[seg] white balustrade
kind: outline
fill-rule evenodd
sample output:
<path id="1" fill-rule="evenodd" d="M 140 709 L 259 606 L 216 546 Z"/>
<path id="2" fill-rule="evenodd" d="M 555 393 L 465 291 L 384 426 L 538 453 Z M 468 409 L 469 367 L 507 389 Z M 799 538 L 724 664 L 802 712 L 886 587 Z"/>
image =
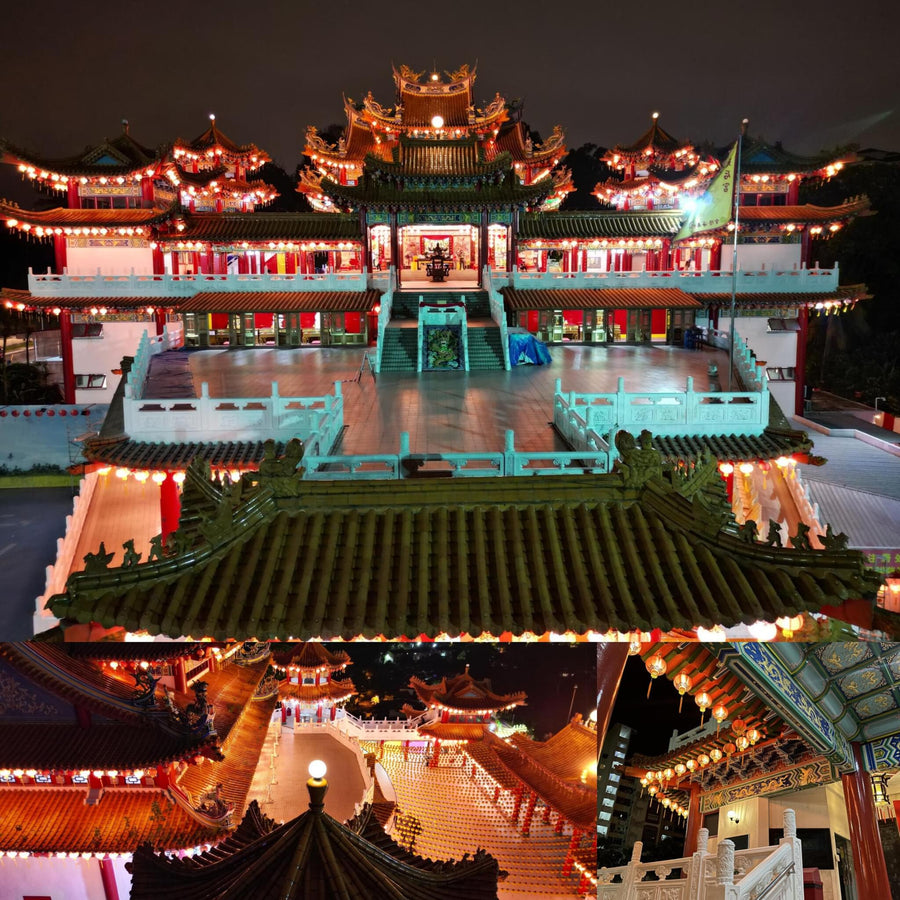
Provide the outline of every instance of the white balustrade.
<path id="1" fill-rule="evenodd" d="M 680 271 L 582 272 L 550 272 L 520 271 L 492 273 L 492 285 L 495 290 L 505 286 L 521 289 L 590 289 L 641 288 L 678 288 L 689 294 L 706 293 L 731 293 L 733 281 L 737 294 L 758 293 L 780 293 L 827 292 L 837 290 L 839 271 L 836 264 L 833 269 L 806 268 L 787 270 L 738 270 L 733 280 L 731 270 Z"/>
<path id="2" fill-rule="evenodd" d="M 591 394 L 562 391 L 561 380 L 557 379 L 554 400 L 554 424 L 573 446 L 594 449 L 605 446 L 605 435 L 622 429 L 635 434 L 646 428 L 655 435 L 704 436 L 734 433 L 748 435 L 761 435 L 769 421 L 769 390 L 754 392 L 694 392 L 692 378 L 688 377 L 685 392 L 628 393 L 624 388 L 624 379 L 619 378 L 617 393 Z"/>
<path id="3" fill-rule="evenodd" d="M 768 889 L 767 900 L 803 900 L 804 892 L 801 844 L 796 835 L 795 815 L 793 810 L 784 810 L 784 836 L 777 847 L 754 848 L 735 852 L 733 842 L 726 840 L 719 841 L 716 855 L 708 852 L 708 831 L 700 828 L 697 850 L 692 856 L 658 862 L 641 863 L 642 843 L 636 841 L 630 862 L 625 866 L 598 870 L 597 900 L 752 900 Z"/>
<path id="4" fill-rule="evenodd" d="M 53 274 L 36 274 L 29 269 L 28 282 L 29 291 L 36 296 L 90 297 L 99 299 L 121 297 L 172 298 L 189 297 L 201 292 L 231 292 L 235 293 L 343 291 L 361 292 L 370 288 L 368 272 L 340 272 L 321 274 L 183 274 L 107 274 L 100 271 L 91 275 Z M 379 287 L 383 282 L 382 278 L 372 277 L 372 287 Z"/>

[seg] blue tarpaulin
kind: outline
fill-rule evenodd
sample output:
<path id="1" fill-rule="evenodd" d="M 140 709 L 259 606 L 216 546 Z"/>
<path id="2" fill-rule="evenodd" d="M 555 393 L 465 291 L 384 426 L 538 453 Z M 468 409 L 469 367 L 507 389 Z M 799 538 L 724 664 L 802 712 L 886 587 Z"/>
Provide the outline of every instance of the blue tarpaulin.
<path id="1" fill-rule="evenodd" d="M 552 359 L 546 344 L 540 341 L 526 331 L 516 331 L 510 330 L 508 334 L 510 363 L 514 365 L 525 364 L 542 365 L 551 363 Z"/>

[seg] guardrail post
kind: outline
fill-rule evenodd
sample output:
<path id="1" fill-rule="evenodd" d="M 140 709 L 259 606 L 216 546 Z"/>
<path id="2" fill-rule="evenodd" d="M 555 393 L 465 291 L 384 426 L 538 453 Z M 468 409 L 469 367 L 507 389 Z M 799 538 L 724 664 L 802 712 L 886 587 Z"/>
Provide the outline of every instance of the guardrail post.
<path id="1" fill-rule="evenodd" d="M 513 429 L 508 429 L 505 433 L 505 447 L 503 456 L 504 462 L 504 471 L 500 474 L 507 475 L 516 475 L 520 474 L 519 467 L 516 459 L 515 442 L 515 435 Z"/>

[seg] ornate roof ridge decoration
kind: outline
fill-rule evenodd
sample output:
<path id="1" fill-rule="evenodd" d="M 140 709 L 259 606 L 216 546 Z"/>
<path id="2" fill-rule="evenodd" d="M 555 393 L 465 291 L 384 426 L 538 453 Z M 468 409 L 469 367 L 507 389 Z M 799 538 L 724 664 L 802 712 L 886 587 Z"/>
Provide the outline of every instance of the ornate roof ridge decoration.
<path id="1" fill-rule="evenodd" d="M 436 94 L 455 93 L 465 89 L 469 94 L 476 79 L 477 64 L 471 68 L 467 64 L 463 64 L 460 68 L 452 72 L 444 71 L 450 80 L 445 82 L 437 71 L 432 72 L 424 83 L 420 80 L 426 71 L 416 72 L 409 66 L 401 65 L 398 69 L 393 66 L 393 75 L 397 91 L 400 96 L 405 93 L 420 94 L 424 91 Z"/>
<path id="2" fill-rule="evenodd" d="M 339 671 L 345 668 L 351 661 L 349 654 L 343 649 L 332 651 L 321 642 L 305 641 L 292 647 L 288 665 L 303 669 L 319 669 L 324 668 L 331 672 Z"/>
<path id="3" fill-rule="evenodd" d="M 747 133 L 742 139 L 741 165 L 742 177 L 759 173 L 790 173 L 809 176 L 821 173 L 821 177 L 829 177 L 846 164 L 857 161 L 858 155 L 853 148 L 839 148 L 821 151 L 814 155 L 806 155 L 796 154 L 783 148 L 781 141 L 769 142 L 763 137 Z M 732 147 L 728 146 L 717 150 L 715 155 L 723 162 Z"/>
<path id="4" fill-rule="evenodd" d="M 215 116 L 210 115 L 210 125 L 201 135 L 189 141 L 177 137 L 172 143 L 172 155 L 176 157 L 197 155 L 200 162 L 225 158 L 235 161 L 242 160 L 251 169 L 255 169 L 271 161 L 271 157 L 254 143 L 240 145 L 233 141 L 218 128 Z"/>
<path id="5" fill-rule="evenodd" d="M 174 216 L 180 210 L 177 199 L 166 208 L 86 209 L 74 209 L 59 207 L 47 210 L 27 210 L 10 201 L 0 200 L 0 220 L 4 220 L 7 228 L 31 232 L 36 237 L 50 237 L 54 233 L 71 233 L 69 229 L 79 229 L 76 233 L 84 232 L 91 233 L 92 229 L 141 229 L 158 224 Z"/>
<path id="6" fill-rule="evenodd" d="M 634 163 L 640 161 L 651 163 L 660 158 L 664 159 L 685 156 L 689 162 L 694 150 L 693 143 L 680 141 L 660 126 L 658 113 L 653 113 L 650 126 L 634 143 L 626 145 L 617 144 L 602 156 L 603 161 L 618 168 L 622 158 Z"/>
<path id="7" fill-rule="evenodd" d="M 280 826 L 263 814 L 254 799 L 236 831 L 210 851 L 186 859 L 168 858 L 144 844 L 135 853 L 131 864 L 133 900 L 148 900 L 173 891 L 183 900 L 226 894 L 235 900 L 249 900 L 260 896 L 260 891 L 273 892 L 285 900 L 323 900 L 357 890 L 372 900 L 449 900 L 460 896 L 480 900 L 496 897 L 498 879 L 506 876 L 493 856 L 480 849 L 459 861 L 439 862 L 417 856 L 394 842 L 376 821 L 371 805 L 343 825 L 311 802 L 309 811 Z M 328 785 L 310 787 L 321 805 Z"/>
<path id="8" fill-rule="evenodd" d="M 303 447 L 287 445 L 284 459 L 270 458 L 236 484 L 218 485 L 196 460 L 184 485 L 181 528 L 173 534 L 171 551 L 136 566 L 107 569 L 101 562 L 90 572 L 72 574 L 65 593 L 50 598 L 48 605 L 59 618 L 155 633 L 227 639 L 251 633 L 259 638 L 414 637 L 418 635 L 583 633 L 646 628 L 649 622 L 665 630 L 777 619 L 855 598 L 873 599 L 881 581 L 857 551 L 783 548 L 746 540 L 721 503 L 722 484 L 704 485 L 702 475 L 663 477 L 662 457 L 644 434 L 633 448 L 619 435 L 621 463 L 611 475 L 468 480 L 435 480 L 426 492 L 414 480 L 371 482 L 363 499 L 344 482 L 304 481 L 298 467 Z M 350 578 L 344 577 L 328 547 L 338 534 L 354 537 L 346 548 L 349 559 L 371 541 L 400 550 Z M 246 596 L 270 599 L 239 602 L 220 574 L 233 566 L 253 588 Z M 292 542 L 291 566 L 276 576 L 268 555 L 281 554 L 288 539 Z M 521 571 L 508 566 L 509 555 L 541 558 Z M 189 612 L 171 599 L 186 594 L 197 597 Z M 536 541 L 542 553 L 525 552 Z M 330 596 L 328 608 L 314 598 Z M 418 574 L 411 573 L 414 549 Z M 634 563 L 622 568 L 623 554 Z"/>
<path id="9" fill-rule="evenodd" d="M 493 691 L 489 677 L 477 680 L 470 674 L 468 664 L 465 672 L 454 676 L 445 676 L 437 683 L 429 684 L 415 676 L 411 677 L 409 684 L 420 701 L 430 708 L 447 709 L 451 712 L 464 714 L 468 711 L 500 711 L 525 704 L 526 694 L 521 691 L 508 694 L 499 694 Z"/>
<path id="10" fill-rule="evenodd" d="M 165 144 L 154 149 L 146 147 L 131 137 L 127 129 L 127 121 L 123 121 L 124 131 L 114 138 L 105 138 L 99 144 L 85 148 L 83 152 L 67 157 L 49 159 L 0 137 L 0 161 L 19 166 L 24 175 L 32 168 L 38 173 L 56 174 L 69 176 L 92 175 L 126 175 L 162 161 L 166 157 L 167 148 Z M 105 156 L 117 159 L 119 163 L 97 163 Z"/>

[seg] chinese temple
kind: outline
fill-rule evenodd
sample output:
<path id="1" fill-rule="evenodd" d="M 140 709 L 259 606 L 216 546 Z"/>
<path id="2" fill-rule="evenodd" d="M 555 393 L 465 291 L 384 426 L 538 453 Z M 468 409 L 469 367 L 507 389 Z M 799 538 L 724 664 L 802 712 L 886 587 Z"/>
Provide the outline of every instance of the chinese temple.
<path id="1" fill-rule="evenodd" d="M 507 695 L 499 695 L 492 691 L 489 679 L 476 680 L 469 674 L 468 666 L 463 674 L 450 678 L 443 678 L 439 683 L 430 685 L 415 677 L 409 681 L 418 701 L 425 705 L 426 722 L 418 727 L 419 733 L 433 741 L 433 752 L 430 765 L 439 765 L 442 742 L 456 743 L 482 739 L 484 733 L 499 713 L 508 710 L 525 703 L 525 694 L 521 692 Z M 406 704 L 402 711 L 410 718 L 419 717 L 423 711 Z"/>
<path id="2" fill-rule="evenodd" d="M 414 479 L 368 482 L 362 495 L 347 481 L 306 481 L 293 465 L 244 477 L 236 484 L 209 479 L 208 465 L 188 469 L 179 526 L 169 552 L 140 563 L 110 567 L 111 555 L 92 554 L 90 572 L 74 574 L 48 604 L 72 639 L 124 631 L 230 640 L 251 633 L 266 639 L 379 638 L 389 640 L 459 637 L 496 639 L 570 637 L 654 629 L 677 632 L 794 617 L 803 612 L 835 611 L 855 597 L 871 602 L 880 581 L 856 551 L 770 546 L 744 536 L 732 520 L 713 459 L 688 472 L 672 468 L 664 475 L 658 450 L 626 450 L 620 470 L 607 475 L 432 480 L 426 489 Z"/>
<path id="3" fill-rule="evenodd" d="M 278 691 L 282 706 L 282 721 L 288 727 L 293 727 L 294 723 L 308 719 L 320 722 L 326 719 L 334 720 L 341 705 L 358 693 L 350 679 L 335 680 L 334 676 L 342 672 L 350 662 L 350 657 L 344 650 L 332 651 L 322 644 L 315 641 L 292 646 L 290 659 L 285 668 L 287 677 L 280 683 Z"/>
<path id="4" fill-rule="evenodd" d="M 123 863 L 141 843 L 166 851 L 194 850 L 219 841 L 232 826 L 232 817 L 242 815 L 268 720 L 276 698 L 256 698 L 267 664 L 264 658 L 240 665 L 233 648 L 188 644 L 149 645 L 61 646 L 19 643 L 0 647 L 0 683 L 3 693 L 0 735 L 0 841 L 6 887 L 19 895 L 34 893 L 29 887 L 59 892 L 70 879 L 85 885 L 86 896 L 117 898 L 117 885 L 127 884 Z"/>
<path id="5" fill-rule="evenodd" d="M 891 876 L 884 860 L 895 855 L 900 836 L 889 781 L 898 771 L 897 644 L 850 643 L 786 644 L 645 644 L 638 650 L 650 676 L 667 682 L 700 711 L 701 725 L 672 737 L 667 752 L 651 757 L 632 755 L 620 767 L 621 774 L 640 779 L 641 791 L 661 816 L 686 820 L 686 839 L 671 887 L 682 889 L 681 879 L 696 879 L 701 868 L 723 866 L 744 893 L 757 883 L 784 882 L 777 896 L 797 896 L 796 883 L 821 881 L 820 897 L 891 896 Z M 629 890 L 662 864 L 642 861 L 638 842 L 628 866 L 600 871 L 599 897 L 629 897 Z M 791 874 L 796 887 L 788 888 L 786 837 L 803 861 Z"/>

